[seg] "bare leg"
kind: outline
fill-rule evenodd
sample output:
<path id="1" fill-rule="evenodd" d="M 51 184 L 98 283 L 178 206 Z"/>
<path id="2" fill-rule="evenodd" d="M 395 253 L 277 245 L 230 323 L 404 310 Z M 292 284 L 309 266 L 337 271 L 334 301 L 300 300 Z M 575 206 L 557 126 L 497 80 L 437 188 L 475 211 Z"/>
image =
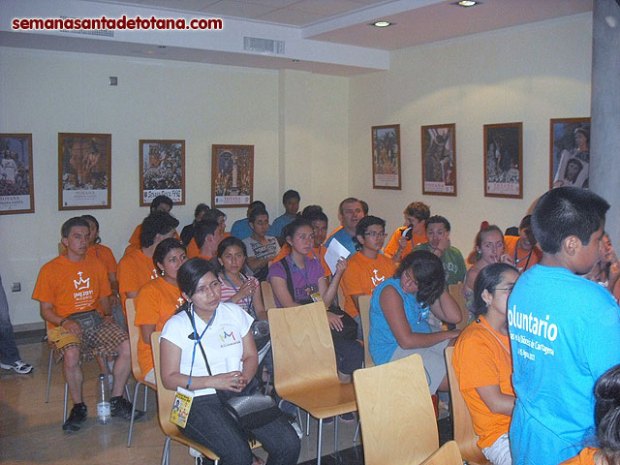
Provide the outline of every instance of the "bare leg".
<path id="1" fill-rule="evenodd" d="M 122 396 L 131 370 L 131 361 L 129 340 L 125 340 L 116 349 L 118 354 L 113 369 L 114 382 L 112 390 L 112 397 Z"/>
<path id="2" fill-rule="evenodd" d="M 82 402 L 82 392 L 83 376 L 80 365 L 80 349 L 77 347 L 71 347 L 64 352 L 63 359 L 63 367 L 65 379 L 68 385 L 70 395 L 74 403 L 77 404 Z"/>

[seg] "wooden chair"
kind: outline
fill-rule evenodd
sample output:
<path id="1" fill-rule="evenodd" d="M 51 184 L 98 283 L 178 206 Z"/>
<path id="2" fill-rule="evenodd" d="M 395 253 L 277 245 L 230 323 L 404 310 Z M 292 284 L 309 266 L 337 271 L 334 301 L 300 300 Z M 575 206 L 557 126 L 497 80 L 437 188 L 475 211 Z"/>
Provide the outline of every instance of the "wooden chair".
<path id="1" fill-rule="evenodd" d="M 296 405 L 318 419 L 317 464 L 321 464 L 323 419 L 356 411 L 355 395 L 352 384 L 341 384 L 338 378 L 334 349 L 325 308 L 323 301 L 296 307 L 271 309 L 269 315 L 273 355 L 275 388 L 280 397 Z M 337 418 L 334 422 L 335 436 L 335 447 L 337 447 Z"/>
<path id="2" fill-rule="evenodd" d="M 448 292 L 458 304 L 461 311 L 462 318 L 460 323 L 456 324 L 456 328 L 462 330 L 468 325 L 470 314 L 467 308 L 465 298 L 463 293 L 463 289 L 464 283 L 460 282 L 456 284 L 452 284 L 448 286 Z"/>
<path id="3" fill-rule="evenodd" d="M 362 432 L 365 465 L 381 465 L 386 464 L 395 465 L 418 464 L 431 455 L 439 446 L 437 423 L 422 359 L 417 353 L 408 357 L 385 364 L 359 370 L 353 372 L 354 384 Z"/>
<path id="4" fill-rule="evenodd" d="M 265 310 L 270 310 L 268 309 L 276 308 L 275 300 L 272 288 L 268 281 L 263 281 L 260 283 L 261 287 L 261 291 L 264 304 Z"/>
<path id="5" fill-rule="evenodd" d="M 133 375 L 136 381 L 133 398 L 133 405 L 128 436 L 127 448 L 131 446 L 132 435 L 133 431 L 135 412 L 137 401 L 138 390 L 140 385 L 144 386 L 144 410 L 146 413 L 147 407 L 147 397 L 149 388 L 155 391 L 157 388 L 155 384 L 145 380 L 145 373 L 142 373 L 138 360 L 138 342 L 141 336 L 139 327 L 134 325 L 136 313 L 134 299 L 129 297 L 125 302 L 131 357 L 131 366 Z"/>
<path id="6" fill-rule="evenodd" d="M 449 441 L 442 446 L 427 459 L 419 465 L 462 465 L 463 461 L 457 443 L 454 441 Z"/>
<path id="7" fill-rule="evenodd" d="M 163 433 L 166 437 L 162 454 L 162 465 L 170 465 L 170 440 L 174 441 L 192 448 L 196 450 L 206 457 L 218 464 L 220 458 L 216 454 L 205 446 L 195 442 L 185 437 L 181 431 L 176 425 L 169 421 L 170 414 L 174 400 L 175 392 L 164 387 L 162 382 L 160 368 L 160 344 L 159 339 L 161 332 L 153 332 L 151 335 L 151 343 L 155 364 L 156 386 L 158 405 L 158 415 L 159 423 Z"/>
<path id="8" fill-rule="evenodd" d="M 369 347 L 370 318 L 369 313 L 370 309 L 370 305 L 371 295 L 363 295 L 358 297 L 360 316 L 363 334 L 364 342 L 364 366 L 367 368 L 374 366 L 374 363 L 370 354 Z"/>
<path id="9" fill-rule="evenodd" d="M 472 420 L 468 409 L 464 399 L 460 391 L 457 377 L 452 363 L 454 347 L 447 347 L 445 350 L 445 356 L 450 392 L 453 426 L 453 437 L 457 444 L 464 460 L 473 465 L 478 464 L 485 464 L 489 463 L 476 443 L 479 439 L 474 430 Z"/>

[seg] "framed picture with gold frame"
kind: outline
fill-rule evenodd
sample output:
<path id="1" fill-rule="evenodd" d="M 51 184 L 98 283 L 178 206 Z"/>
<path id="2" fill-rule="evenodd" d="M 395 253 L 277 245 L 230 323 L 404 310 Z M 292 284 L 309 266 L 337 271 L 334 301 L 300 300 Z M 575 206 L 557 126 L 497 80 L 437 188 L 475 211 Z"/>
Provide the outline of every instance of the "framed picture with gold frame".
<path id="1" fill-rule="evenodd" d="M 494 124 L 484 125 L 484 188 L 485 196 L 490 197 L 523 198 L 522 135 L 522 122 Z"/>
<path id="2" fill-rule="evenodd" d="M 373 189 L 386 189 L 401 190 L 401 185 L 400 124 L 393 125 L 372 126 L 371 131 L 372 157 L 373 185 Z"/>
<path id="3" fill-rule="evenodd" d="M 32 134 L 0 134 L 0 215 L 27 213 L 34 213 L 34 195 L 32 145 Z"/>
<path id="4" fill-rule="evenodd" d="M 154 198 L 160 195 L 164 195 L 170 198 L 174 205 L 185 205 L 185 140 L 139 140 L 140 160 L 140 206 L 149 206 Z"/>
<path id="5" fill-rule="evenodd" d="M 234 207 L 246 207 L 253 201 L 253 195 L 254 145 L 219 145 L 213 144 L 212 149 L 211 194 L 211 202 L 213 208 Z"/>
<path id="6" fill-rule="evenodd" d="M 453 196 L 457 196 L 456 167 L 456 141 L 455 124 L 451 124 L 429 125 L 421 127 L 421 141 L 423 190 L 423 194 Z"/>
<path id="7" fill-rule="evenodd" d="M 58 133 L 59 172 L 59 183 L 58 190 L 59 210 L 100 209 L 111 209 L 111 134 L 73 133 Z"/>

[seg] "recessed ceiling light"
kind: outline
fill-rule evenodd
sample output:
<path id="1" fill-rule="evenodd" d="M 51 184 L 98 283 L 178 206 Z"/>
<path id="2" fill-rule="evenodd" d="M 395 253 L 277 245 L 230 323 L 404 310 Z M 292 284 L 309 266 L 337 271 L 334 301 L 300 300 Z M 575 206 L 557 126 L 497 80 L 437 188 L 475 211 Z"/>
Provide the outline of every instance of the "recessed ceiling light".
<path id="1" fill-rule="evenodd" d="M 381 20 L 371 23 L 372 27 L 373 26 L 381 28 L 385 27 L 392 26 L 394 23 L 384 20 Z"/>
<path id="2" fill-rule="evenodd" d="M 455 4 L 462 7 L 472 7 L 477 5 L 481 3 L 480 2 L 471 0 L 462 0 L 455 3 Z"/>

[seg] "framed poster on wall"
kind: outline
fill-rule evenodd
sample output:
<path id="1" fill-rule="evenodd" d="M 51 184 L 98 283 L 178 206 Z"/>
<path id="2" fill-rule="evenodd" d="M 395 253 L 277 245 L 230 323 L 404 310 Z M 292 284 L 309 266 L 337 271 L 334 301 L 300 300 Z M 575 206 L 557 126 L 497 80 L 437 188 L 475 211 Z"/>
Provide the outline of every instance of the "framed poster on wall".
<path id="1" fill-rule="evenodd" d="M 490 197 L 523 198 L 522 185 L 523 181 L 522 152 L 522 122 L 494 124 L 484 125 L 484 180 L 485 196 Z"/>
<path id="2" fill-rule="evenodd" d="M 442 124 L 438 125 L 430 125 L 421 127 L 423 194 L 427 194 L 453 196 L 457 196 L 456 171 L 456 152 L 455 147 L 456 143 L 455 124 Z"/>
<path id="3" fill-rule="evenodd" d="M 372 162 L 373 176 L 373 189 L 388 189 L 401 190 L 401 170 L 400 147 L 400 125 L 395 125 L 372 126 L 371 131 Z"/>
<path id="4" fill-rule="evenodd" d="M 140 154 L 140 206 L 149 206 L 154 198 L 160 195 L 164 195 L 170 198 L 175 205 L 185 205 L 185 140 L 139 140 Z"/>
<path id="5" fill-rule="evenodd" d="M 564 118 L 564 119 L 550 119 L 550 175 L 549 184 L 550 188 L 564 186 L 575 186 L 585 188 L 589 187 L 590 146 L 589 148 L 591 123 L 590 118 Z"/>
<path id="6" fill-rule="evenodd" d="M 254 145 L 212 145 L 212 146 L 211 198 L 212 208 L 231 207 L 246 207 L 253 201 L 253 183 Z"/>
<path id="7" fill-rule="evenodd" d="M 0 134 L 0 214 L 34 213 L 34 198 L 32 146 L 32 134 Z"/>

